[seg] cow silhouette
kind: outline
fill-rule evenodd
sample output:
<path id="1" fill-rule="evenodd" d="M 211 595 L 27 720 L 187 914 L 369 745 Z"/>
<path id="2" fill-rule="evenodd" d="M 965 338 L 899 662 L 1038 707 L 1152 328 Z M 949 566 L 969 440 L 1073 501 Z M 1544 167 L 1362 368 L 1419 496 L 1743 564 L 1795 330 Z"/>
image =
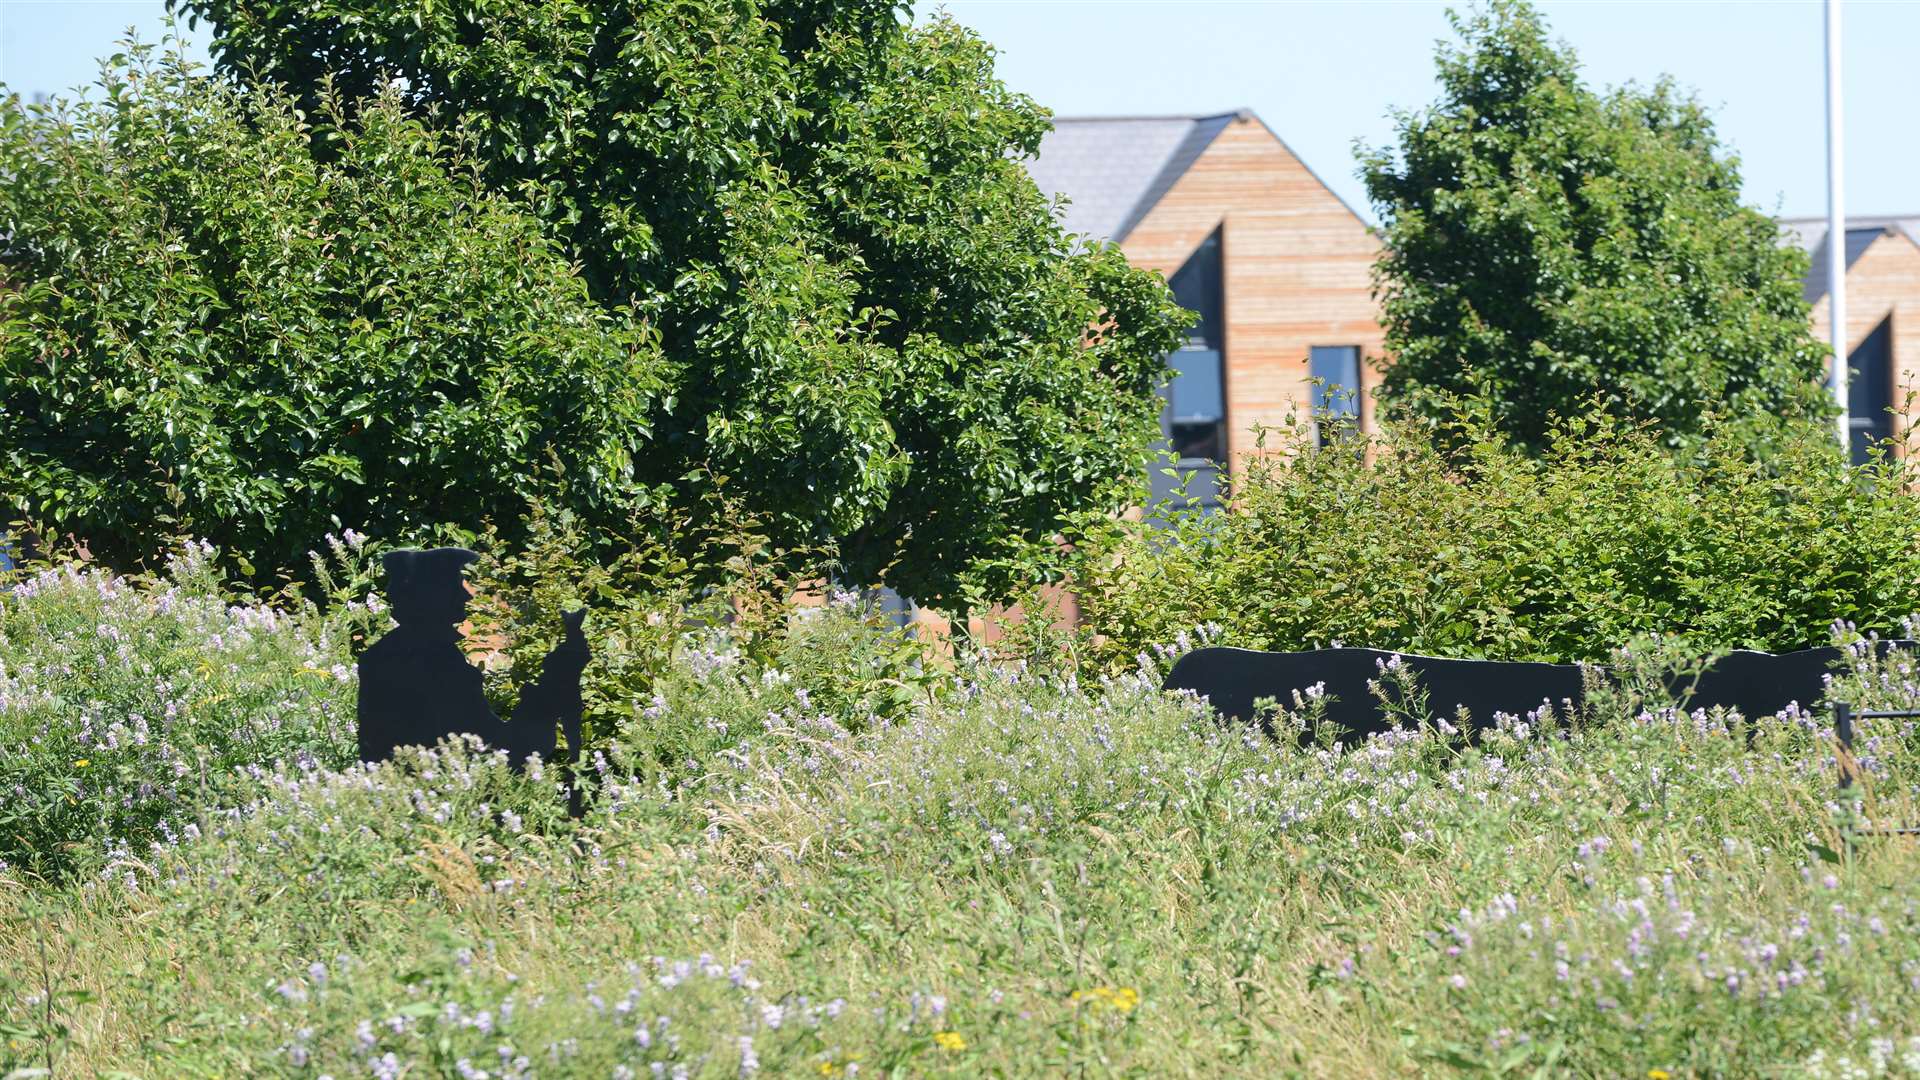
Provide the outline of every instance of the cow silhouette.
<path id="1" fill-rule="evenodd" d="M 564 614 L 564 638 L 546 657 L 538 680 L 524 688 L 510 723 L 501 721 L 485 699 L 481 671 L 468 661 L 459 645 L 470 594 L 462 573 L 478 556 L 462 548 L 393 551 L 384 556 L 391 613 L 398 625 L 369 647 L 359 660 L 359 757 L 366 762 L 388 761 L 399 746 L 431 746 L 450 736 L 474 735 L 495 749 L 506 750 L 513 765 L 522 768 L 533 754 L 551 762 L 557 747 L 557 732 L 565 731 L 568 749 L 578 755 L 582 712 L 581 679 L 590 655 L 583 631 L 584 609 Z"/>
<path id="2" fill-rule="evenodd" d="M 1206 647 L 1181 656 L 1164 679 L 1163 689 L 1193 691 L 1206 698 L 1213 710 L 1229 720 L 1269 722 L 1255 706 L 1264 697 L 1289 705 L 1295 693 L 1310 690 L 1322 699 L 1325 718 L 1351 741 L 1390 730 L 1402 719 L 1369 688 L 1391 662 L 1403 669 L 1421 693 L 1434 717 L 1452 723 L 1464 710 L 1470 735 L 1494 726 L 1496 712 L 1521 716 L 1545 705 L 1554 710 L 1583 703 L 1588 680 L 1615 681 L 1618 676 L 1605 666 L 1530 662 L 1509 662 L 1432 657 L 1366 648 L 1332 648 L 1299 652 L 1269 652 L 1227 647 Z M 1766 717 L 1794 704 L 1810 710 L 1827 697 L 1826 676 L 1845 667 L 1846 651 L 1835 646 L 1776 654 L 1739 649 L 1717 658 L 1692 678 L 1670 677 L 1666 685 L 1674 703 L 1688 709 L 1726 707 L 1750 718 Z M 1874 641 L 1875 651 L 1915 648 L 1915 641 Z"/>

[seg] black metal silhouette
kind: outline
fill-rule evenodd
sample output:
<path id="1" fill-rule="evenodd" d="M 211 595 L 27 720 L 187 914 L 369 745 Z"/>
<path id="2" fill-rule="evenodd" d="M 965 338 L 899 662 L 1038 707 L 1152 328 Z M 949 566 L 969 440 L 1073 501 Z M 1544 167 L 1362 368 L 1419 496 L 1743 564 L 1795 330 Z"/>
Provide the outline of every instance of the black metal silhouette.
<path id="1" fill-rule="evenodd" d="M 386 761 L 400 745 L 431 746 L 448 736 L 475 735 L 493 748 L 506 750 L 517 768 L 537 752 L 545 762 L 554 760 L 559 730 L 565 733 L 569 750 L 579 754 L 582 711 L 580 680 L 590 656 L 583 630 L 584 610 L 564 614 L 565 637 L 546 657 L 538 680 L 524 688 L 511 722 L 501 722 L 484 697 L 481 671 L 468 662 L 458 645 L 469 596 L 462 569 L 478 557 L 464 548 L 390 551 L 384 558 L 392 614 L 398 625 L 367 649 L 359 661 L 359 750 L 361 761 Z M 577 789 L 572 799 L 577 813 L 580 799 Z"/>
<path id="2" fill-rule="evenodd" d="M 1395 719 L 1368 684 L 1381 679 L 1384 665 L 1399 661 L 1424 699 L 1427 713 L 1437 720 L 1455 724 L 1460 710 L 1467 710 L 1469 734 L 1492 727 L 1496 711 L 1521 716 L 1550 703 L 1555 710 L 1584 701 L 1585 679 L 1579 665 L 1450 659 L 1359 648 L 1340 648 L 1285 653 L 1216 647 L 1194 650 L 1177 661 L 1162 685 L 1169 690 L 1196 690 L 1223 716 L 1244 722 L 1256 718 L 1255 701 L 1269 697 L 1290 708 L 1295 694 L 1313 691 L 1328 698 L 1323 715 L 1351 740 L 1392 729 Z M 1825 696 L 1825 676 L 1843 661 L 1842 649 L 1828 647 L 1778 654 L 1740 650 L 1718 659 L 1693 679 L 1675 679 L 1669 684 L 1677 703 L 1689 708 L 1725 706 L 1750 718 L 1771 715 L 1794 703 L 1809 708 Z M 1913 642 L 1878 642 L 1881 649 Z M 1613 677 L 1606 668 L 1595 668 L 1599 678 Z"/>
<path id="3" fill-rule="evenodd" d="M 1368 682 L 1381 679 L 1382 667 L 1399 655 L 1435 716 L 1452 722 L 1459 706 L 1465 705 L 1477 722 L 1498 710 L 1520 715 L 1547 702 L 1582 697 L 1582 676 L 1579 666 L 1547 663 L 1500 663 L 1427 657 L 1362 648 L 1335 648 L 1303 652 L 1268 652 L 1215 646 L 1194 651 L 1177 661 L 1164 682 L 1165 688 L 1194 690 L 1205 696 L 1216 711 L 1229 718 L 1244 721 L 1256 718 L 1255 701 L 1270 697 L 1291 708 L 1293 693 L 1315 691 L 1326 698 L 1325 718 L 1356 738 L 1393 727 Z"/>
<path id="4" fill-rule="evenodd" d="M 1853 789 L 1861 779 L 1861 766 L 1855 752 L 1855 721 L 1861 719 L 1920 719 L 1920 710 L 1855 710 L 1849 702 L 1837 701 L 1833 703 L 1836 743 L 1836 760 L 1838 767 L 1838 795 L 1842 801 L 1854 801 L 1860 794 Z M 1858 827 L 1847 825 L 1846 836 L 1920 835 L 1920 827 L 1872 826 Z"/>

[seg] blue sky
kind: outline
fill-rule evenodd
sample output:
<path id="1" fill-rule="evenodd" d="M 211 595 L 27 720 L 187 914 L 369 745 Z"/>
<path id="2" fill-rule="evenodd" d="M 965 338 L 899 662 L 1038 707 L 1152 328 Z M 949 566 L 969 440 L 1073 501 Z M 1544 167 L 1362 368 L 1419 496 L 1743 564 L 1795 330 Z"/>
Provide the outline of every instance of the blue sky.
<path id="1" fill-rule="evenodd" d="M 948 0 L 944 9 L 1000 47 L 1002 77 L 1062 115 L 1214 112 L 1247 106 L 1261 115 L 1338 193 L 1364 211 L 1351 150 L 1355 138 L 1378 144 L 1391 139 L 1390 108 L 1420 106 L 1433 99 L 1432 43 L 1448 34 L 1442 2 L 1223 2 L 1212 0 Z M 1822 18 L 1818 2 L 1588 2 L 1542 3 L 1555 32 L 1578 49 L 1591 81 L 1608 85 L 1671 74 L 1715 109 L 1721 135 L 1742 157 L 1749 202 L 1793 217 L 1824 213 Z M 1920 2 L 1845 2 L 1847 197 L 1851 213 L 1920 213 Z M 23 93 L 62 91 L 85 81 L 127 25 L 157 38 L 164 8 L 160 0 L 0 0 L 0 81 Z"/>

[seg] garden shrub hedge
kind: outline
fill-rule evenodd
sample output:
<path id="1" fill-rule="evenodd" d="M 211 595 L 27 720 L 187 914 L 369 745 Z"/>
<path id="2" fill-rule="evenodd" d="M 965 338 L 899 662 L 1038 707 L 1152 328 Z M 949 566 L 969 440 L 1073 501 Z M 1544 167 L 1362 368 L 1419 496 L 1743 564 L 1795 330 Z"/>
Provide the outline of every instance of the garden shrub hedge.
<path id="1" fill-rule="evenodd" d="M 542 494 L 607 528 L 621 528 L 650 496 L 634 475 L 671 367 L 642 316 L 594 302 L 567 257 L 522 205 L 478 183 L 461 133 L 430 129 L 393 88 L 344 119 L 337 99 L 306 115 L 273 87 L 247 92 L 197 73 L 175 52 L 136 45 L 106 63 L 92 99 L 31 105 L 0 101 L 0 408 L 0 526 L 21 515 L 53 536 L 74 534 L 119 569 L 165 553 L 180 537 L 204 538 L 261 579 L 304 572 L 308 550 L 348 526 L 401 542 L 491 522 L 510 533 Z M 312 148 L 317 123 L 328 124 L 324 152 Z"/>
<path id="2" fill-rule="evenodd" d="M 1603 660 L 1615 649 L 1646 635 L 1676 635 L 1704 650 L 1743 647 L 1777 651 L 1825 645 L 1836 621 L 1889 633 L 1920 606 L 1920 509 L 1910 492 L 1912 468 L 1892 455 L 1849 469 L 1826 429 L 1790 432 L 1765 462 L 1756 461 L 1740 439 L 1716 430 L 1697 454 L 1674 455 L 1647 429 L 1600 417 L 1561 422 L 1537 458 L 1503 439 L 1468 410 L 1446 424 L 1401 423 L 1374 437 L 1318 449 L 1308 423 L 1271 430 L 1216 514 L 1165 507 L 1165 529 L 1147 521 L 1117 522 L 1082 561 L 1076 585 L 1083 611 L 1109 664 L 1129 664 L 1137 653 L 1211 623 L 1220 643 L 1281 651 L 1339 644 L 1441 655 L 1518 660 Z"/>

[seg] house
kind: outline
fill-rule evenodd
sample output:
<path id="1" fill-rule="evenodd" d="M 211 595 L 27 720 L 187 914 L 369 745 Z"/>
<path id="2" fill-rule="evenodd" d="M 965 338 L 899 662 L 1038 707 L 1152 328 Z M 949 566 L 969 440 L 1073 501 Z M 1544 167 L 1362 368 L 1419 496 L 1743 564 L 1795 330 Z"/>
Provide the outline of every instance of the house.
<path id="1" fill-rule="evenodd" d="M 1371 268 L 1379 248 L 1364 222 L 1254 113 L 1243 111 L 1205 115 L 1058 118 L 1026 168 L 1043 193 L 1065 197 L 1064 228 L 1087 241 L 1116 243 L 1134 266 L 1163 272 L 1177 300 L 1197 316 L 1186 343 L 1167 359 L 1177 373 L 1164 394 L 1162 425 L 1166 449 L 1192 478 L 1186 494 L 1203 506 L 1218 506 L 1220 469 L 1235 469 L 1256 447 L 1259 430 L 1324 411 L 1335 423 L 1369 427 L 1383 334 L 1371 293 Z M 946 633 L 946 620 L 883 593 L 886 608 L 938 638 Z M 1056 587 L 1047 594 L 1064 623 L 1076 621 L 1072 593 Z M 1175 482 L 1158 467 L 1150 474 L 1156 500 L 1171 493 Z M 992 640 L 995 626 L 975 626 Z"/>
<path id="2" fill-rule="evenodd" d="M 1849 219 L 1845 231 L 1846 311 L 1849 372 L 1848 399 L 1854 458 L 1862 461 L 1870 444 L 1901 434 L 1896 415 L 1908 423 L 1906 390 L 1920 390 L 1920 218 L 1920 216 Z M 1828 231 L 1826 218 L 1783 219 L 1784 237 L 1808 251 L 1812 262 L 1804 286 L 1817 337 L 1828 340 L 1831 323 L 1831 300 L 1828 294 Z"/>
<path id="3" fill-rule="evenodd" d="M 1027 169 L 1042 191 L 1066 197 L 1065 227 L 1089 240 L 1115 242 L 1134 265 L 1164 272 L 1178 300 L 1198 316 L 1185 345 L 1168 359 L 1178 373 L 1168 389 L 1162 423 L 1168 446 L 1195 478 L 1189 493 L 1206 504 L 1217 500 L 1219 467 L 1232 468 L 1255 448 L 1257 427 L 1275 426 L 1320 406 L 1368 427 L 1383 335 L 1371 295 L 1370 270 L 1379 247 L 1364 222 L 1258 116 L 1240 111 L 1203 116 L 1059 117 Z M 1171 481 L 1155 475 L 1156 494 L 1166 493 Z"/>
<path id="4" fill-rule="evenodd" d="M 1241 111 L 1214 115 L 1058 118 L 1027 169 L 1042 191 L 1066 197 L 1065 228 L 1087 239 L 1115 242 L 1134 265 L 1163 271 L 1180 303 L 1197 313 L 1187 345 L 1168 358 L 1178 373 L 1168 389 L 1162 429 L 1183 470 L 1195 472 L 1193 494 L 1207 504 L 1216 499 L 1219 468 L 1234 468 L 1254 448 L 1257 428 L 1325 407 L 1351 416 L 1362 428 L 1370 428 L 1383 336 L 1369 274 L 1379 246 L 1363 221 L 1258 116 Z M 1905 415 L 1908 386 L 1920 391 L 1920 216 L 1850 219 L 1846 242 L 1851 417 L 1857 459 L 1874 442 L 1898 434 L 1894 415 Z M 1830 317 L 1826 285 L 1826 219 L 1784 219 L 1783 236 L 1813 256 L 1805 287 L 1815 334 L 1825 340 Z M 1155 495 L 1166 495 L 1171 483 L 1155 471 Z"/>

